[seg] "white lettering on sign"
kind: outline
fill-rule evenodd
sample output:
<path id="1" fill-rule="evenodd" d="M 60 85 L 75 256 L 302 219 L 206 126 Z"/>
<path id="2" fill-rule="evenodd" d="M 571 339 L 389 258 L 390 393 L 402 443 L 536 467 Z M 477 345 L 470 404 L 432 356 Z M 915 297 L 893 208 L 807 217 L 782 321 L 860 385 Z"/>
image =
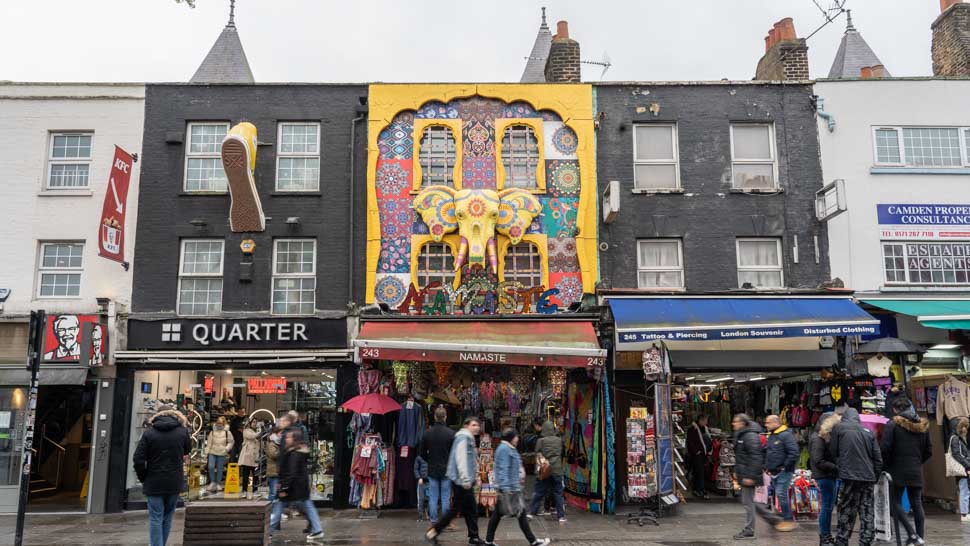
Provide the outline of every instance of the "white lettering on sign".
<path id="1" fill-rule="evenodd" d="M 486 352 L 469 353 L 461 352 L 459 355 L 459 361 L 489 362 L 500 363 L 505 363 L 507 356 L 502 353 L 484 353 Z"/>
<path id="2" fill-rule="evenodd" d="M 362 358 L 375 359 L 380 359 L 380 350 L 376 348 L 361 348 L 361 354 Z"/>
<path id="3" fill-rule="evenodd" d="M 198 323 L 192 327 L 192 336 L 195 341 L 206 346 L 213 342 L 262 342 L 285 341 L 309 341 L 306 330 L 306 324 L 298 323 L 234 323 L 230 324 L 222 323 Z"/>

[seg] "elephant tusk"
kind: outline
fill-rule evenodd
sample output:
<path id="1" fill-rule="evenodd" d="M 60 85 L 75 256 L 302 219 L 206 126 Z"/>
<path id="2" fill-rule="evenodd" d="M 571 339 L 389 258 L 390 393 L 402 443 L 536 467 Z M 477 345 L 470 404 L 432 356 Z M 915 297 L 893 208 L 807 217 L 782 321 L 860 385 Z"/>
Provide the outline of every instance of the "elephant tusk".
<path id="1" fill-rule="evenodd" d="M 497 275 L 498 256 L 497 249 L 496 239 L 493 237 L 488 240 L 487 245 L 486 251 L 488 255 L 489 263 L 493 274 Z"/>
<path id="2" fill-rule="evenodd" d="M 455 263 L 455 271 L 460 271 L 465 263 L 467 257 L 468 249 L 468 242 L 465 237 L 461 237 L 460 240 L 458 252 Z"/>

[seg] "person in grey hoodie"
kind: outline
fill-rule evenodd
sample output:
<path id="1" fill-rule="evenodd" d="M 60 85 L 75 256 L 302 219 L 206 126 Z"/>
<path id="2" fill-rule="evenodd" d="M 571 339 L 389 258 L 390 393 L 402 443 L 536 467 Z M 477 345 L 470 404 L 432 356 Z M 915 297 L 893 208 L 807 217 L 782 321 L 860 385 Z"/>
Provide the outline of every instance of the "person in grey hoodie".
<path id="1" fill-rule="evenodd" d="M 448 461 L 447 477 L 453 484 L 452 502 L 447 512 L 425 534 L 426 540 L 433 544 L 439 544 L 438 537 L 457 515 L 459 511 L 463 514 L 468 532 L 468 545 L 482 545 L 479 533 L 477 502 L 475 498 L 474 487 L 480 483 L 477 451 L 475 440 L 480 431 L 480 421 L 474 417 L 465 418 L 462 429 L 455 435 Z"/>
<path id="2" fill-rule="evenodd" d="M 550 476 L 544 480 L 536 480 L 534 493 L 529 512 L 529 516 L 535 516 L 538 512 L 540 506 L 548 491 L 552 491 L 556 506 L 559 523 L 565 523 L 563 475 L 564 474 L 562 457 L 563 449 L 563 441 L 556 433 L 554 424 L 548 420 L 543 423 L 539 439 L 536 444 L 536 453 L 540 455 L 550 464 Z"/>

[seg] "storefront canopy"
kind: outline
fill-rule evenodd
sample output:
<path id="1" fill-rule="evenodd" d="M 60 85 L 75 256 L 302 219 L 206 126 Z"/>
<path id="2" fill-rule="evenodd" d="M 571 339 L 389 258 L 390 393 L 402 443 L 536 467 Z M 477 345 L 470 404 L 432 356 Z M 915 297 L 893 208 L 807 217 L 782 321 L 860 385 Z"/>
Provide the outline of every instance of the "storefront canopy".
<path id="1" fill-rule="evenodd" d="M 76 367 L 68 368 L 40 367 L 38 374 L 38 381 L 40 385 L 83 385 L 88 377 L 88 368 Z M 0 368 L 0 385 L 7 386 L 29 386 L 31 381 L 31 373 L 23 366 L 16 368 Z"/>
<path id="2" fill-rule="evenodd" d="M 682 297 L 609 297 L 608 301 L 615 319 L 618 350 L 642 350 L 643 346 L 657 340 L 695 341 L 700 340 L 739 340 L 850 335 L 879 333 L 879 321 L 862 310 L 849 297 L 799 296 L 775 297 L 686 296 Z"/>
<path id="3" fill-rule="evenodd" d="M 944 329 L 970 329 L 970 300 L 962 299 L 862 299 L 863 302 L 876 307 L 897 313 L 916 317 L 923 326 Z"/>
<path id="4" fill-rule="evenodd" d="M 367 360 L 400 360 L 486 364 L 570 367 L 598 366 L 605 362 L 606 351 L 600 348 L 592 323 L 581 321 L 500 321 L 377 321 L 364 323 L 358 337 L 354 342 L 360 358 Z"/>
<path id="5" fill-rule="evenodd" d="M 760 371 L 796 370 L 815 371 L 830 367 L 837 362 L 836 350 L 817 350 L 771 351 L 671 351 L 671 367 L 677 371 L 710 371 L 733 370 Z"/>

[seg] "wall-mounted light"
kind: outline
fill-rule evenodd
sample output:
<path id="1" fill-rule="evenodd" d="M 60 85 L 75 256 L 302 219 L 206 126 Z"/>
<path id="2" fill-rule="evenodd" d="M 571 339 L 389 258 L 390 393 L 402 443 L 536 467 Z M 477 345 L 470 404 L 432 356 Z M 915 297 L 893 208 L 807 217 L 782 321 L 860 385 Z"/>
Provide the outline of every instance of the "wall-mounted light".
<path id="1" fill-rule="evenodd" d="M 292 217 L 287 217 L 285 224 L 292 225 L 299 224 L 300 219 L 299 218 L 299 217 L 294 216 Z"/>
<path id="2" fill-rule="evenodd" d="M 208 224 L 205 220 L 197 218 L 196 218 L 189 221 L 190 224 L 198 228 L 204 227 Z"/>

